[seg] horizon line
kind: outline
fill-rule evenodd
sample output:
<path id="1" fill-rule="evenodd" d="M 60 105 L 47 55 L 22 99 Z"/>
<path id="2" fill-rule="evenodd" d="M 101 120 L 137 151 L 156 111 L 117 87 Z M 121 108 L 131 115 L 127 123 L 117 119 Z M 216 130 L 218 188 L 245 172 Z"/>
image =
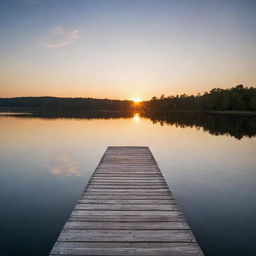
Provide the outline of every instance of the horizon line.
<path id="1" fill-rule="evenodd" d="M 61 98 L 66 99 L 64 98 L 77 99 L 88 99 L 105 100 L 109 100 L 128 101 L 133 101 L 137 99 L 123 99 L 111 98 L 101 97 L 103 98 L 91 97 L 73 96 L 55 96 L 43 95 L 45 96 L 39 95 L 41 96 L 20 96 L 4 97 L 0 97 L 0 99 L 5 99 L 24 98 Z M 215 87 L 209 90 L 202 92 L 198 92 L 193 94 L 189 94 L 185 93 L 168 95 L 161 94 L 161 95 L 159 98 L 163 95 L 164 97 L 181 96 L 181 95 L 194 96 L 205 95 L 203 94 L 208 93 L 215 89 L 228 90 L 229 90 L 238 86 L 243 86 L 243 88 L 256 88 L 256 86 L 247 86 L 242 84 L 238 84 L 236 85 L 231 87 L 225 88 Z M 141 102 L 148 101 L 155 97 L 158 98 L 157 96 L 153 96 L 149 99 L 140 99 Z"/>

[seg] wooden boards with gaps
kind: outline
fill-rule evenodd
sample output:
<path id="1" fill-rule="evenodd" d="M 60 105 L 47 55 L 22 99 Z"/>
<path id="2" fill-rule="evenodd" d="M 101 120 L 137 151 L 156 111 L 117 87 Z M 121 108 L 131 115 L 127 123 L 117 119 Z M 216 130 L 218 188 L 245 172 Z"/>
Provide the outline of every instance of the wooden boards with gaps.
<path id="1" fill-rule="evenodd" d="M 98 256 L 124 256 L 128 255 L 143 256 L 173 256 L 204 256 L 176 201 L 171 193 L 159 168 L 151 152 L 148 147 L 108 147 L 99 164 L 92 176 L 82 195 L 64 226 L 54 246 L 51 251 L 50 256 L 73 256 L 77 255 Z"/>

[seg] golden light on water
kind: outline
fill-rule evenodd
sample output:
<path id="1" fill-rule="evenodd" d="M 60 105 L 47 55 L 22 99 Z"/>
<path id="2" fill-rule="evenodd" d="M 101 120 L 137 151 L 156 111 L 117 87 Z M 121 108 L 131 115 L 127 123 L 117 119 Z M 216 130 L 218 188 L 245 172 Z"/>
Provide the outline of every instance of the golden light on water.
<path id="1" fill-rule="evenodd" d="M 140 121 L 140 114 L 138 113 L 134 113 L 133 120 L 136 122 Z"/>

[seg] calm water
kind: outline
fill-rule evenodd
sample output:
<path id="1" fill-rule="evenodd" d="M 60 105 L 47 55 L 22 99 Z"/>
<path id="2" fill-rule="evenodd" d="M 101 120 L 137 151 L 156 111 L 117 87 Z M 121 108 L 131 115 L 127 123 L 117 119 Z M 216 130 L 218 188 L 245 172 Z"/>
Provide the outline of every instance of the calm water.
<path id="1" fill-rule="evenodd" d="M 55 118 L 59 115 L 40 115 L 44 118 L 21 115 L 0 116 L 0 221 L 0 256 L 39 256 L 48 254 L 71 211 L 108 145 L 146 145 L 150 147 L 171 189 L 185 214 L 190 225 L 206 256 L 219 255 L 234 255 L 249 256 L 256 255 L 256 121 L 254 116 L 230 116 L 210 115 L 198 117 L 184 114 L 140 117 L 139 115 L 128 114 L 123 118 L 117 114 L 111 115 L 88 115 L 85 119 L 73 118 Z"/>

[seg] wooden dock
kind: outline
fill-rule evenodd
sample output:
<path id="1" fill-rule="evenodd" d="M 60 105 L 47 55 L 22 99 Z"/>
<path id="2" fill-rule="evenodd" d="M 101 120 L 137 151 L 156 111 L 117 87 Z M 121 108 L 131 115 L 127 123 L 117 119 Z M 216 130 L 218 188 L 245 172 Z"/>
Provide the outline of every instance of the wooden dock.
<path id="1" fill-rule="evenodd" d="M 193 256 L 202 256 L 203 254 L 192 233 L 181 211 L 169 189 L 153 156 L 148 147 L 108 147 L 99 164 L 93 174 L 85 190 L 75 206 L 50 254 L 52 256 L 62 255 L 69 256 L 81 255 L 100 256 L 124 256 L 128 255 L 145 256 Z"/>

